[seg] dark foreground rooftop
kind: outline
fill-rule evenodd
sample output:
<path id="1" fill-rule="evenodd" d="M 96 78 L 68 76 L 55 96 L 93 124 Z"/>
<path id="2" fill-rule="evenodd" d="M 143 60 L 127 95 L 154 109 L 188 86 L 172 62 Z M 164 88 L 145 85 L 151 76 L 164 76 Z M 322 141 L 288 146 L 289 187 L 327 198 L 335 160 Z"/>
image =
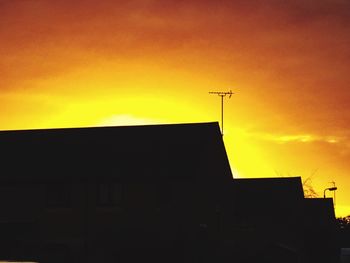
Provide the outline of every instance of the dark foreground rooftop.
<path id="1" fill-rule="evenodd" d="M 231 180 L 232 176 L 218 123 L 198 123 L 194 124 L 179 124 L 136 126 L 78 128 L 7 131 L 0 131 L 0 138 L 2 169 L 7 169 L 18 176 L 26 177 L 30 173 L 32 177 L 49 176 L 53 177 L 57 175 L 61 178 L 67 176 L 87 176 L 94 173 L 105 174 L 112 174 L 124 180 L 149 180 L 156 177 L 158 181 L 169 177 L 180 178 L 185 175 L 187 180 L 205 180 L 216 175 L 218 180 Z"/>

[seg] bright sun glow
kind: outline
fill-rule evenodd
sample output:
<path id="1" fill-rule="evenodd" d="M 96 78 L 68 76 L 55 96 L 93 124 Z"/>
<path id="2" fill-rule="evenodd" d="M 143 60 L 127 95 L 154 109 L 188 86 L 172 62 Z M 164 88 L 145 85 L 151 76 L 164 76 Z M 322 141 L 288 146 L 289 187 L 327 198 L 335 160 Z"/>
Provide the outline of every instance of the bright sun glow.
<path id="1" fill-rule="evenodd" d="M 312 183 L 320 197 L 330 181 L 335 181 L 338 187 L 336 208 L 339 216 L 349 214 L 350 164 L 349 106 L 350 60 L 349 35 L 350 22 L 343 13 L 350 8 L 349 1 L 333 1 L 329 10 L 332 19 L 323 19 L 328 2 L 317 1 L 311 6 L 308 1 L 286 1 L 266 7 L 260 4 L 237 1 L 120 1 L 66 1 L 1 1 L 0 50 L 1 54 L 0 67 L 0 130 L 44 128 L 203 122 L 220 121 L 220 97 L 208 95 L 209 91 L 231 91 L 235 93 L 229 100 L 225 99 L 225 125 L 224 140 L 234 177 L 264 177 L 301 175 L 305 178 L 316 170 Z"/>

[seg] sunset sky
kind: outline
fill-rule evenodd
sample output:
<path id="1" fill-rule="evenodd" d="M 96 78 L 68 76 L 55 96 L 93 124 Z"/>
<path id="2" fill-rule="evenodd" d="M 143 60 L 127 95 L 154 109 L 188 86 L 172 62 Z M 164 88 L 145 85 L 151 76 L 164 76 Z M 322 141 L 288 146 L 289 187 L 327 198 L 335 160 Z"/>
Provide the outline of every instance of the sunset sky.
<path id="1" fill-rule="evenodd" d="M 106 1 L 76 0 L 0 0 L 0 130 L 66 127 L 201 122 L 220 121 L 220 98 L 207 92 L 232 90 L 235 94 L 229 99 L 225 99 L 225 143 L 234 177 L 259 177 L 300 176 L 304 179 L 310 178 L 319 197 L 323 197 L 323 190 L 336 184 L 336 216 L 350 215 L 350 106 L 350 0 L 278 0 L 266 1 L 150 0 Z"/>

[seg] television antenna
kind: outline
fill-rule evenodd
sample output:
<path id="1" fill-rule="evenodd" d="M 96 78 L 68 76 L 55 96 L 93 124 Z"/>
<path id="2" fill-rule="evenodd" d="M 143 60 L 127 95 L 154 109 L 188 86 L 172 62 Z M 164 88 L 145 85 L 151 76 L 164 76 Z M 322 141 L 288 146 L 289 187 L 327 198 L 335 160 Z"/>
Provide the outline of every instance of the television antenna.
<path id="1" fill-rule="evenodd" d="M 210 91 L 209 94 L 215 94 L 221 97 L 221 131 L 222 137 L 224 134 L 224 102 L 224 96 L 225 98 L 228 94 L 228 98 L 231 98 L 232 94 L 235 94 L 231 91 L 233 90 L 231 90 L 227 92 L 219 91 Z"/>

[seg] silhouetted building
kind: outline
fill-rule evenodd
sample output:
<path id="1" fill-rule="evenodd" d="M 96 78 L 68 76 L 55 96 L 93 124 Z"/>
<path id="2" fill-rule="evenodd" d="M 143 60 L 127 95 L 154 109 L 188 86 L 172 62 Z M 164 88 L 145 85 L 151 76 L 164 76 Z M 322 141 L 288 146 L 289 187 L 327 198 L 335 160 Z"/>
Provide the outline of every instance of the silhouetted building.
<path id="1" fill-rule="evenodd" d="M 305 199 L 300 177 L 284 177 L 282 178 L 264 178 L 234 179 L 232 185 L 232 190 L 224 200 L 229 201 L 226 205 L 223 227 L 225 231 L 221 247 L 226 258 L 235 258 L 236 262 L 303 263 L 337 262 L 339 254 L 336 232 L 334 211 L 332 202 L 328 199 Z M 326 241 L 320 239 L 321 234 Z"/>
<path id="2" fill-rule="evenodd" d="M 225 199 L 230 200 L 231 213 L 226 215 L 225 229 L 231 229 L 227 232 L 226 242 L 231 242 L 231 246 L 233 246 L 244 262 L 244 259 L 250 262 L 301 262 L 300 259 L 301 240 L 300 240 L 302 216 L 300 212 L 303 204 L 304 198 L 300 177 L 295 178 L 265 178 L 235 179 L 232 185 L 231 197 Z"/>
<path id="3" fill-rule="evenodd" d="M 340 246 L 339 231 L 334 211 L 333 198 L 310 198 L 304 201 L 304 239 L 306 250 L 305 252 L 308 262 L 339 262 L 340 258 Z"/>
<path id="4" fill-rule="evenodd" d="M 1 230 L 0 259 L 27 259 L 43 262 L 134 262 L 140 261 L 195 262 L 202 258 L 206 260 L 212 255 L 210 244 L 217 236 L 217 208 L 221 200 L 223 189 L 233 180 L 219 127 L 217 123 L 190 124 L 58 129 L 9 131 L 0 131 L 0 139 L 2 171 L 0 178 L 0 226 Z"/>
<path id="5" fill-rule="evenodd" d="M 0 259 L 21 260 L 30 260 L 42 262 L 199 262 L 279 262 L 316 263 L 328 261 L 313 261 L 322 257 L 333 258 L 337 248 L 330 245 L 334 239 L 333 224 L 334 213 L 328 199 L 311 201 L 304 199 L 300 178 L 233 179 L 218 123 L 186 124 L 32 130 L 0 131 L 1 162 L 0 191 Z M 314 238 L 319 238 L 319 234 L 328 237 L 330 242 L 313 246 Z M 318 225 L 310 222 L 320 219 L 324 221 Z M 313 249 L 320 248 L 321 252 Z"/>

